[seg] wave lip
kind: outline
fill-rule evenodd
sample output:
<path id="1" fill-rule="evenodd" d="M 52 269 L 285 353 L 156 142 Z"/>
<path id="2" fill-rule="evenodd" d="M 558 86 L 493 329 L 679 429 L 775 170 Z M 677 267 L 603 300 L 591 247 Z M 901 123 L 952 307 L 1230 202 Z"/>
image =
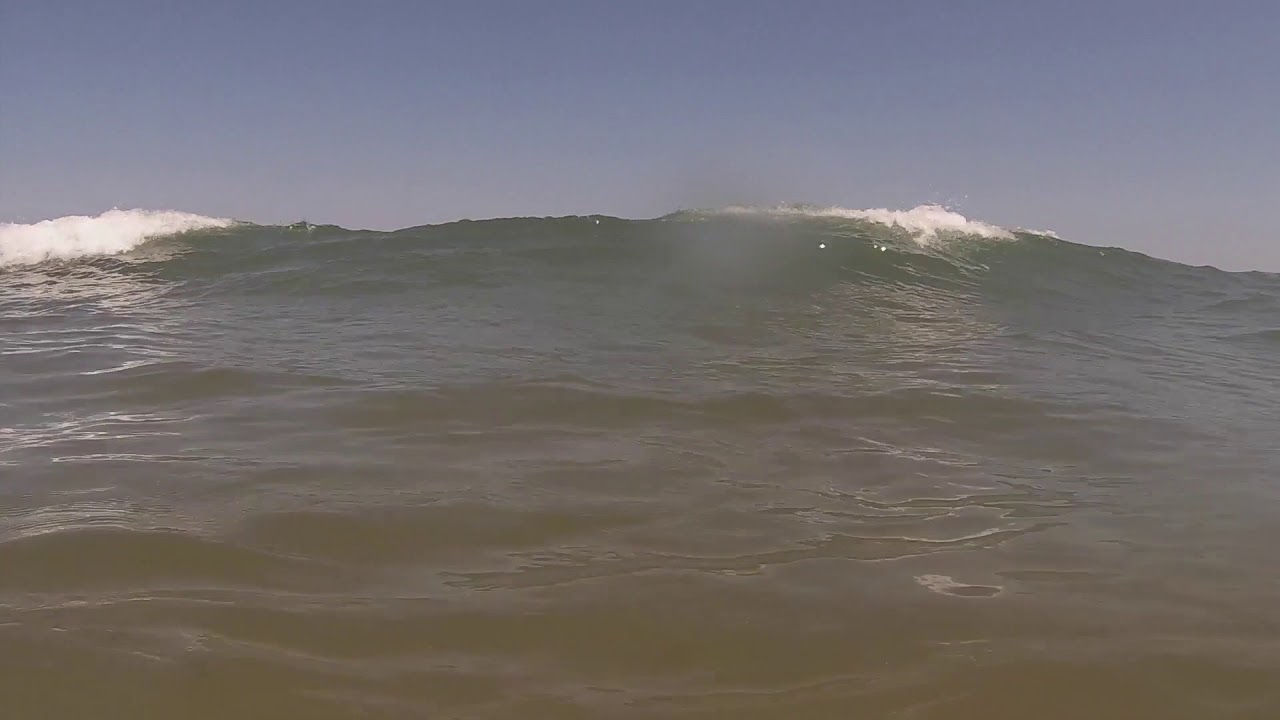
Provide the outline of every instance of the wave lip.
<path id="1" fill-rule="evenodd" d="M 196 230 L 227 227 L 233 224 L 231 220 L 169 210 L 113 209 L 96 216 L 67 216 L 30 224 L 0 223 L 0 266 L 32 264 L 53 260 L 122 253 L 133 249 L 151 239 Z"/>
<path id="2" fill-rule="evenodd" d="M 732 206 L 719 211 L 730 214 L 756 214 L 861 220 L 903 229 L 922 242 L 933 240 L 941 233 L 973 235 L 996 239 L 1014 239 L 1013 233 L 1006 229 L 995 225 L 970 219 L 961 214 L 940 205 L 920 205 L 908 210 L 894 210 L 882 208 L 862 209 L 853 209 L 834 206 L 785 206 L 764 207 Z"/>

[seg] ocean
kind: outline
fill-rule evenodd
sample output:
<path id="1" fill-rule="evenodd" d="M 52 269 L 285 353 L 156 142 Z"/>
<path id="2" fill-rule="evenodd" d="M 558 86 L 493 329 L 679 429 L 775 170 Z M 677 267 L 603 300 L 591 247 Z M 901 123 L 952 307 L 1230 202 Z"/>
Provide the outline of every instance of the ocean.
<path id="1" fill-rule="evenodd" d="M 1280 275 L 1218 271 L 971 220 L 940 206 L 898 211 L 782 206 L 680 212 L 647 221 L 598 216 L 467 221 L 377 233 L 324 225 L 266 226 L 176 212 L 125 210 L 0 228 L 0 716 L 15 718 L 647 718 L 1189 718 L 1280 718 L 1280 392 Z"/>

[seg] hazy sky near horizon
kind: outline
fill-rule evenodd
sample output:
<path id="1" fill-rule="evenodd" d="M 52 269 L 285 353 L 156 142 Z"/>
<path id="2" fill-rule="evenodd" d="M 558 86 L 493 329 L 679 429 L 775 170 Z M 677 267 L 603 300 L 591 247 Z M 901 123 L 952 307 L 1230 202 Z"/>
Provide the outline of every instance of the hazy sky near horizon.
<path id="1" fill-rule="evenodd" d="M 815 1 L 475 2 L 187 2 L 0 0 L 0 222 L 24 222 L 122 207 L 175 209 L 263 222 L 311 221 L 383 229 L 469 217 L 600 213 L 645 218 L 683 207 L 804 202 L 861 208 L 943 203 L 979 220 L 1055 231 L 1071 241 L 1126 247 L 1191 263 L 1280 271 L 1280 2 L 1228 2 L 819 2 Z"/>

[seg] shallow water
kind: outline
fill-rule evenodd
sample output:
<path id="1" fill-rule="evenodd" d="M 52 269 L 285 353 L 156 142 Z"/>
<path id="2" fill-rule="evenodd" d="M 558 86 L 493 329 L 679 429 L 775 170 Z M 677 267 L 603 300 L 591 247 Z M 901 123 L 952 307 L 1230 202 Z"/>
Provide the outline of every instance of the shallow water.
<path id="1" fill-rule="evenodd" d="M 609 218 L 519 219 L 371 233 L 328 227 L 208 227 L 135 245 L 125 255 L 82 254 L 0 267 L 0 692 L 8 717 L 925 718 L 1280 718 L 1280 520 L 1280 350 L 1276 275 L 1225 273 L 991 228 L 925 237 L 860 218 L 741 213 L 628 222 Z"/>

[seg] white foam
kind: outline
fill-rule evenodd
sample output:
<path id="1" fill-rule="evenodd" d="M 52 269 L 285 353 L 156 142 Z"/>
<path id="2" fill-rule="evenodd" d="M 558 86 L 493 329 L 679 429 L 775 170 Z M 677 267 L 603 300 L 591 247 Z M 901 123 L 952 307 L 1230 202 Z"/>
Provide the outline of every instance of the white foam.
<path id="1" fill-rule="evenodd" d="M 995 225 L 970 219 L 956 212 L 939 205 L 920 205 L 908 210 L 893 210 L 881 208 L 865 209 L 853 209 L 838 207 L 781 206 L 762 208 L 740 206 L 725 208 L 722 212 L 854 219 L 868 221 L 904 229 L 919 241 L 929 241 L 937 238 L 940 233 L 973 235 L 997 239 L 1013 239 L 1013 235 L 1009 230 Z"/>
<path id="2" fill-rule="evenodd" d="M 128 251 L 152 239 L 188 231 L 229 226 L 233 221 L 176 211 L 128 210 L 113 209 L 96 216 L 67 216 L 30 224 L 0 223 L 0 266 L 37 263 L 57 259 L 70 259 L 87 256 L 116 254 Z"/>
<path id="3" fill-rule="evenodd" d="M 917 575 L 914 579 L 920 585 L 933 592 L 941 594 L 965 597 L 992 597 L 1001 593 L 1004 588 L 997 586 L 973 585 L 957 582 L 951 576 L 938 574 Z"/>
<path id="4" fill-rule="evenodd" d="M 1060 235 L 1054 231 L 1050 230 L 1041 230 L 1018 227 L 1015 231 L 1022 233 L 1040 236 L 1058 240 L 1062 239 Z"/>

